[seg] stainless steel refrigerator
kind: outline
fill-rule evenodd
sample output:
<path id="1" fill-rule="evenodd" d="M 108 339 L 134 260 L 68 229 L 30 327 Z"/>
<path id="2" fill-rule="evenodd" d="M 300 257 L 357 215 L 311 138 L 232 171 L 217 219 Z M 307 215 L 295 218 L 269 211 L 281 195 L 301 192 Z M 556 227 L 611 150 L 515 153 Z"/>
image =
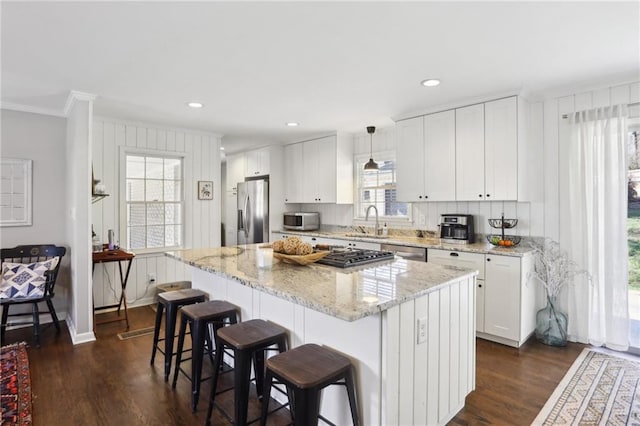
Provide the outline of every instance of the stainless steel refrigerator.
<path id="1" fill-rule="evenodd" d="M 238 244 L 245 244 L 258 243 L 269 241 L 268 186 L 268 181 L 264 180 L 253 180 L 239 183 L 237 188 L 238 230 Z"/>

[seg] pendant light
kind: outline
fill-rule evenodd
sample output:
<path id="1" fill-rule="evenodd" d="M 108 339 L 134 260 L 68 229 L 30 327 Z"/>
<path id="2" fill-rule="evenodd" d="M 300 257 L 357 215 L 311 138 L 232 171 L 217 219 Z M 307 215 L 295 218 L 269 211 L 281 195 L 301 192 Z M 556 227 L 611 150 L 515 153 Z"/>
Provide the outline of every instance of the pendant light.
<path id="1" fill-rule="evenodd" d="M 375 132 L 375 127 L 373 126 L 367 126 L 367 131 L 370 135 L 370 143 L 371 155 L 370 159 L 364 166 L 364 170 L 378 170 L 378 164 L 373 160 L 372 155 L 372 139 L 373 135 Z"/>

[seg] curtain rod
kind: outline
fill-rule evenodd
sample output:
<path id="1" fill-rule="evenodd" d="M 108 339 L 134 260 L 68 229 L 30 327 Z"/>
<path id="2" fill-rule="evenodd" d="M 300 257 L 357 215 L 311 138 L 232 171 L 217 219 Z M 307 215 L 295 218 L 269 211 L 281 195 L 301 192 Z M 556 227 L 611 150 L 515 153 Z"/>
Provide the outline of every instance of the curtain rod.
<path id="1" fill-rule="evenodd" d="M 627 107 L 632 107 L 640 105 L 640 102 L 635 102 L 627 104 Z M 570 116 L 568 114 L 564 114 L 560 117 L 562 117 L 562 119 L 566 119 Z"/>

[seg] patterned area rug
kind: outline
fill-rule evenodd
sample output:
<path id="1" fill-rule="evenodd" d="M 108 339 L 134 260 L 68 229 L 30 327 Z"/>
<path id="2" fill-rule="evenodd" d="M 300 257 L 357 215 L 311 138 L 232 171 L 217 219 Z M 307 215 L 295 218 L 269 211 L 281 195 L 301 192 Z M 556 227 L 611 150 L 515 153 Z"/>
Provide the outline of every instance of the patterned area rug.
<path id="1" fill-rule="evenodd" d="M 32 425 L 31 413 L 32 411 L 31 400 L 31 387 L 29 369 L 29 364 L 25 342 L 4 346 L 0 350 L 0 378 L 1 400 L 2 415 L 1 420 L 1 425 Z"/>
<path id="2" fill-rule="evenodd" d="M 534 421 L 532 425 L 640 425 L 640 358 L 624 354 L 616 354 L 599 350 L 585 349 L 576 360 Z"/>

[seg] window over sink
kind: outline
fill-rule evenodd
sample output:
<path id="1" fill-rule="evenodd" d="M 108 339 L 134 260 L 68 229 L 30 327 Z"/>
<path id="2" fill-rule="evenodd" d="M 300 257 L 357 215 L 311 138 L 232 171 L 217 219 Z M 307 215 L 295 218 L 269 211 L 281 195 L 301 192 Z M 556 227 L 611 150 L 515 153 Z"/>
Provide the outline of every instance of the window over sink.
<path id="1" fill-rule="evenodd" d="M 380 221 L 387 220 L 387 221 L 410 220 L 411 208 L 410 203 L 398 202 L 396 198 L 396 161 L 394 151 L 373 153 L 374 160 L 378 163 L 378 170 L 364 170 L 364 165 L 369 159 L 369 154 L 357 156 L 355 163 L 357 178 L 357 189 L 355 211 L 355 218 L 365 220 L 367 206 L 373 205 L 377 207 Z"/>

